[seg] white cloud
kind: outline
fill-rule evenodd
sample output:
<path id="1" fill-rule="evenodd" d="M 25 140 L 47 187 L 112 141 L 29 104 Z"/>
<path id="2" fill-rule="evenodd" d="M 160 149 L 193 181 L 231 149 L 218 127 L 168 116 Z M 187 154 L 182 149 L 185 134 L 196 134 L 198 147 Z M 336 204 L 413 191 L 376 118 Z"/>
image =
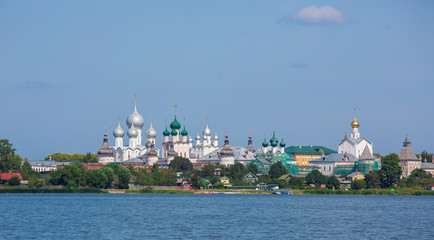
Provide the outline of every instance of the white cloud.
<path id="1" fill-rule="evenodd" d="M 291 21 L 301 23 L 313 24 L 326 23 L 343 23 L 347 21 L 347 17 L 341 12 L 330 6 L 325 6 L 321 7 L 313 6 L 309 6 L 300 10 L 292 17 L 284 19 L 287 21 Z"/>

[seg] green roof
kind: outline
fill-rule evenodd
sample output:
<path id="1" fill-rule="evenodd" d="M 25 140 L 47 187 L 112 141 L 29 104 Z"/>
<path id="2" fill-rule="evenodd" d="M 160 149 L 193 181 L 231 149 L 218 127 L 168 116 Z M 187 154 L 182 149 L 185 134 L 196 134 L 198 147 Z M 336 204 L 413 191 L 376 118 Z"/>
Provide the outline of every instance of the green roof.
<path id="1" fill-rule="evenodd" d="M 176 116 L 175 114 L 175 117 L 173 121 L 170 125 L 171 129 L 175 129 L 177 130 L 181 128 L 181 124 L 177 121 Z"/>
<path id="2" fill-rule="evenodd" d="M 285 149 L 285 153 L 294 154 L 300 153 L 313 154 L 321 154 L 320 150 L 321 148 L 324 152 L 324 154 L 338 153 L 335 151 L 326 147 L 322 146 L 315 146 L 311 145 L 313 146 L 290 146 L 286 148 Z"/>

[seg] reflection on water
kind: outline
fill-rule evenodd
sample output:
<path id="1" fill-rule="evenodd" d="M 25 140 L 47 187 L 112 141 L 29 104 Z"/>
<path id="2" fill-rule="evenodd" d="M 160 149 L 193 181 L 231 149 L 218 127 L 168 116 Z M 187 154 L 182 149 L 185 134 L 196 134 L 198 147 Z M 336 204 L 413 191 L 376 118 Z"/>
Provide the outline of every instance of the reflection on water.
<path id="1" fill-rule="evenodd" d="M 191 238 L 204 239 L 215 238 L 222 239 L 235 238 L 248 239 L 271 238 L 343 239 L 347 238 L 360 239 L 434 239 L 434 230 L 432 226 L 434 211 L 434 197 L 398 196 L 339 196 L 317 195 L 190 195 L 156 194 L 0 194 L 0 239 L 164 239 L 171 238 L 180 239 Z"/>

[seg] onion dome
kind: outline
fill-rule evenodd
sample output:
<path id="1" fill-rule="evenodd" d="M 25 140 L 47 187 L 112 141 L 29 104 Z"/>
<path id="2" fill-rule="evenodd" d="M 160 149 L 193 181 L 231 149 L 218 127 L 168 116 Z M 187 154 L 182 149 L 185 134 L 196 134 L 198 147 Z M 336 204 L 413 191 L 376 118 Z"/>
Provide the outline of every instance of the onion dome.
<path id="1" fill-rule="evenodd" d="M 170 134 L 170 133 L 167 129 L 167 125 L 165 131 L 163 131 L 163 135 L 165 136 L 169 136 Z"/>
<path id="2" fill-rule="evenodd" d="M 192 139 L 191 134 L 188 140 L 188 143 L 193 143 L 193 137 Z"/>
<path id="3" fill-rule="evenodd" d="M 146 137 L 149 138 L 155 138 L 157 135 L 157 131 L 153 128 L 152 124 L 152 120 L 151 120 L 149 129 L 146 132 Z"/>
<path id="4" fill-rule="evenodd" d="M 138 137 L 138 133 L 139 134 L 137 129 L 135 127 L 134 122 L 129 129 L 127 133 L 130 138 L 137 137 Z"/>
<path id="5" fill-rule="evenodd" d="M 278 141 L 276 137 L 275 136 L 275 131 L 273 131 L 273 136 L 270 140 L 270 143 L 272 147 L 276 147 L 278 145 Z"/>
<path id="6" fill-rule="evenodd" d="M 359 127 L 359 123 L 356 119 L 355 117 L 354 119 L 351 123 L 351 127 L 354 128 L 358 128 Z"/>
<path id="7" fill-rule="evenodd" d="M 120 125 L 120 120 L 118 120 L 118 125 L 117 127 L 113 132 L 114 137 L 123 137 L 125 133 L 121 126 Z"/>
<path id="8" fill-rule="evenodd" d="M 280 143 L 280 147 L 283 148 L 286 146 L 286 145 L 283 139 L 282 139 Z"/>
<path id="9" fill-rule="evenodd" d="M 143 127 L 144 123 L 144 118 L 138 112 L 136 106 L 136 101 L 135 99 L 134 109 L 133 113 L 129 115 L 126 121 L 127 126 L 130 128 L 132 124 L 133 122 L 135 126 L 136 127 L 141 129 Z"/>
<path id="10" fill-rule="evenodd" d="M 188 134 L 188 130 L 187 132 L 184 125 L 184 128 L 182 132 L 181 133 L 182 136 L 187 136 Z"/>
<path id="11" fill-rule="evenodd" d="M 178 135 L 178 133 L 174 128 L 171 132 L 171 135 L 174 136 Z"/>
<path id="12" fill-rule="evenodd" d="M 199 134 L 199 132 L 196 137 L 196 140 L 200 140 L 201 138 Z"/>
<path id="13" fill-rule="evenodd" d="M 175 119 L 173 121 L 170 125 L 171 130 L 172 129 L 176 129 L 177 130 L 181 128 L 181 124 L 177 121 L 176 116 L 175 114 Z"/>
<path id="14" fill-rule="evenodd" d="M 214 140 L 218 140 L 219 139 L 216 132 L 215 132 L 214 136 Z"/>
<path id="15" fill-rule="evenodd" d="M 264 143 L 263 141 L 262 146 L 266 148 L 267 146 L 268 148 L 268 141 L 267 143 L 266 138 L 264 138 Z"/>
<path id="16" fill-rule="evenodd" d="M 208 128 L 208 123 L 203 131 L 203 135 L 206 136 L 211 136 L 211 131 L 209 127 Z"/>

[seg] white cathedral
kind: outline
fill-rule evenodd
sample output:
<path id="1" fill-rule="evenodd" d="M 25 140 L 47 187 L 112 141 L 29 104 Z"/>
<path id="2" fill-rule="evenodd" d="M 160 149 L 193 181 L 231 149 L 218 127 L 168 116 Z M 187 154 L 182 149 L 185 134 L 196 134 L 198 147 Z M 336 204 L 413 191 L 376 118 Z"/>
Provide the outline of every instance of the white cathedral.
<path id="1" fill-rule="evenodd" d="M 151 120 L 149 129 L 146 132 L 147 144 L 142 146 L 142 128 L 144 124 L 144 120 L 143 116 L 138 113 L 136 105 L 136 99 L 135 97 L 134 105 L 134 109 L 133 113 L 128 116 L 126 120 L 126 123 L 128 127 L 127 136 L 128 134 L 128 145 L 124 145 L 123 138 L 125 133 L 120 124 L 120 120 L 118 120 L 118 126 L 113 132 L 115 139 L 115 145 L 112 147 L 115 153 L 115 162 L 122 162 L 144 155 L 148 153 L 156 151 L 159 156 L 160 149 L 155 148 L 155 139 L 157 135 L 156 131 L 152 125 L 152 118 Z"/>
<path id="2" fill-rule="evenodd" d="M 347 136 L 347 134 L 345 134 L 344 139 L 339 143 L 338 148 L 338 153 L 342 153 L 343 154 L 347 153 L 351 154 L 357 158 L 360 158 L 366 146 L 369 150 L 371 154 L 373 153 L 372 148 L 372 143 L 367 140 L 367 139 L 360 137 L 360 134 L 358 130 L 359 126 L 359 122 L 356 120 L 356 116 L 354 116 L 354 120 L 351 123 L 352 130 L 350 139 Z"/>

